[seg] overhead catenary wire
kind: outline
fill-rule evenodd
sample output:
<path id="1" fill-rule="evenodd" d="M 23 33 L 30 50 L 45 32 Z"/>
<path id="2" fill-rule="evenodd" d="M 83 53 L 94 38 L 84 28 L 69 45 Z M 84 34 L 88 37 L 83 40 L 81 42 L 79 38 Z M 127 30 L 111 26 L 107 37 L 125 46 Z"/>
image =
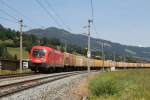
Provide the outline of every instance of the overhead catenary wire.
<path id="1" fill-rule="evenodd" d="M 38 4 L 47 14 L 55 23 L 57 25 L 60 27 L 62 27 L 62 26 L 55 18 L 51 13 L 45 6 L 45 5 L 40 2 L 39 0 L 35 0 Z"/>
<path id="2" fill-rule="evenodd" d="M 18 15 L 23 17 L 27 20 L 29 20 L 27 21 L 33 24 L 33 21 L 28 17 L 22 13 L 18 10 L 11 6 L 3 0 L 0 0 L 0 3 L 4 5 L 8 8 L 14 12 Z M 36 22 L 34 25 L 38 25 L 39 26 Z M 26 26 L 27 26 L 27 25 L 26 24 Z"/>
<path id="3" fill-rule="evenodd" d="M 18 23 L 17 22 L 8 18 L 4 17 L 1 17 L 0 15 L 0 19 L 10 22 L 14 23 Z"/>
<path id="4" fill-rule="evenodd" d="M 8 16 L 16 21 L 18 21 L 18 19 L 14 16 L 1 9 L 0 8 L 0 12 L 1 12 Z"/>
<path id="5" fill-rule="evenodd" d="M 58 21 L 60 21 L 60 22 L 63 27 L 64 28 L 69 29 L 67 30 L 72 31 L 72 29 L 66 24 L 62 18 L 56 11 L 53 7 L 50 1 L 48 0 L 44 0 L 47 5 L 50 9 L 52 13 L 53 13 L 56 18 L 57 16 Z M 67 52 L 67 39 L 63 38 L 63 41 L 65 45 L 65 52 Z M 65 33 L 64 36 L 65 38 Z"/>
<path id="6" fill-rule="evenodd" d="M 1 12 L 13 19 L 17 24 L 19 21 L 19 19 L 18 19 L 14 16 L 1 9 L 0 8 L 0 12 Z M 24 24 L 23 27 L 27 27 L 29 26 Z M 1 16 L 1 18 L 2 18 L 2 17 Z M 3 17 L 3 19 L 4 19 L 4 18 Z M 6 19 L 6 18 L 5 17 L 5 19 Z M 8 19 L 7 18 L 7 20 L 8 20 Z"/>
<path id="7" fill-rule="evenodd" d="M 50 2 L 46 0 L 44 0 L 45 2 L 51 10 L 55 15 L 61 22 L 63 25 L 64 23 L 61 18 L 59 14 L 58 16 L 58 12 L 57 14 L 56 12 L 53 8 Z"/>
<path id="8" fill-rule="evenodd" d="M 67 29 L 71 30 L 71 28 L 66 24 L 62 18 L 56 11 L 53 7 L 51 3 L 50 4 L 49 0 L 44 0 L 47 5 L 53 13 L 57 18 L 57 20 L 58 18 L 62 26 L 66 27 Z"/>
<path id="9" fill-rule="evenodd" d="M 50 9 L 46 9 L 48 8 L 44 6 L 46 5 L 42 4 L 43 3 L 39 0 L 36 0 L 39 5 L 43 8 L 51 19 L 55 22 L 57 26 L 62 27 L 63 26 L 67 26 L 65 27 L 69 30 L 71 30 L 70 26 L 69 28 L 68 25 L 65 24 L 65 23 L 60 16 L 55 10 L 52 6 L 50 2 L 45 0 L 45 2 L 48 6 Z M 12 6 L 9 4 L 4 0 L 0 0 L 0 3 L 11 10 L 12 11 L 16 14 L 23 17 L 23 18 L 33 25 L 35 25 L 39 26 L 37 23 L 33 24 L 33 22 L 29 17 L 25 15 L 17 9 Z M 12 18 L 18 21 L 18 18 L 11 15 L 9 14 L 11 13 L 7 12 L 7 14 L 6 11 L 5 10 L 5 14 L 10 17 L 11 16 L 11 18 L 14 17 Z M 53 14 L 48 10 L 51 10 L 55 15 L 54 17 Z M 27 25 L 30 27 L 32 26 Z M 59 18 L 59 22 L 58 20 Z"/>
<path id="10" fill-rule="evenodd" d="M 0 1 L 0 3 L 4 5 L 8 8 L 14 12 L 19 15 L 24 15 L 22 13 L 17 10 L 13 7 L 7 4 L 5 1 L 1 0 Z"/>

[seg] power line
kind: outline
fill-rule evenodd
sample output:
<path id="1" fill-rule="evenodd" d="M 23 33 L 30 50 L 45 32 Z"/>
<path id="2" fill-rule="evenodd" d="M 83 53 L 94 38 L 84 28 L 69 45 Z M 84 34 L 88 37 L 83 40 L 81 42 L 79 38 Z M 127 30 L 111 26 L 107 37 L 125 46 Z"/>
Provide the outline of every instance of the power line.
<path id="1" fill-rule="evenodd" d="M 26 18 L 31 24 L 32 20 L 28 17 L 26 16 L 16 9 L 8 4 L 3 0 L 0 0 L 1 4 L 5 5 L 7 7 L 17 14 L 24 16 L 24 18 Z"/>
<path id="2" fill-rule="evenodd" d="M 0 0 L 1 4 L 5 5 L 7 7 L 12 10 L 17 14 L 18 14 L 18 13 L 22 15 L 19 11 L 7 4 L 5 1 L 1 0 Z"/>
<path id="3" fill-rule="evenodd" d="M 1 9 L 0 8 L 0 12 L 1 12 L 15 20 L 18 21 L 18 19 L 12 15 Z"/>
<path id="4" fill-rule="evenodd" d="M 61 22 L 63 26 L 67 27 L 67 29 L 71 30 L 70 26 L 69 28 L 68 25 L 66 25 L 64 21 L 63 21 L 61 17 L 55 10 L 52 6 L 52 5 L 49 1 L 45 0 L 45 2 L 51 10 L 60 21 Z"/>
<path id="5" fill-rule="evenodd" d="M 45 2 L 51 10 L 55 15 L 61 22 L 63 25 L 64 23 L 61 18 L 58 14 L 57 12 L 56 14 L 56 12 L 53 8 L 50 2 L 46 0 L 44 0 Z"/>
<path id="6" fill-rule="evenodd" d="M 17 23 L 17 22 L 4 17 L 1 17 L 0 15 L 0 19 L 8 21 L 13 23 Z"/>
<path id="7" fill-rule="evenodd" d="M 45 6 L 38 0 L 35 1 L 39 4 L 39 5 L 42 9 L 43 7 L 43 10 L 47 13 L 49 17 L 53 19 L 53 20 L 58 26 L 62 27 L 59 23 L 55 18 L 54 16 L 53 18 L 53 16 Z"/>
<path id="8" fill-rule="evenodd" d="M 12 15 L 1 9 L 0 9 L 0 12 L 4 13 L 6 15 L 10 17 L 16 21 L 16 23 L 18 23 L 18 19 Z M 29 26 L 24 24 L 23 27 L 28 27 Z M 3 18 L 4 19 L 6 20 L 6 18 Z M 2 18 L 2 17 L 1 17 Z M 8 19 L 7 19 L 8 20 Z"/>

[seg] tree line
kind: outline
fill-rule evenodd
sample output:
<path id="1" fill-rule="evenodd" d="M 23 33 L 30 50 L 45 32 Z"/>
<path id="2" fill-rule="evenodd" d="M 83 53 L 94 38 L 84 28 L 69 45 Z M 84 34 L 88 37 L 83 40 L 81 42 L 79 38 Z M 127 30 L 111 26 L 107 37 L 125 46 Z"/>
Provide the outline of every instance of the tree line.
<path id="1" fill-rule="evenodd" d="M 32 34 L 23 33 L 23 46 L 25 49 L 25 50 L 29 52 L 32 47 L 32 46 L 36 45 L 40 45 L 47 46 L 60 50 L 64 52 L 65 51 L 69 53 L 78 54 L 85 56 L 87 55 L 87 48 L 83 48 L 79 46 L 69 43 L 65 44 L 64 42 L 59 40 L 59 39 L 54 38 L 40 37 L 40 38 Z M 16 31 L 9 28 L 6 28 L 1 25 L 0 26 L 0 58 L 7 59 L 17 59 L 16 54 L 14 57 L 10 54 L 8 52 L 7 47 L 12 47 L 16 48 L 19 47 L 20 43 L 20 35 L 19 31 Z M 92 58 L 101 59 L 103 59 L 101 51 L 92 51 Z M 105 59 L 113 60 L 114 56 L 113 57 L 113 53 L 109 52 L 104 52 L 105 54 Z M 126 56 L 126 61 L 132 62 L 136 62 L 138 60 L 132 57 L 128 56 L 127 58 Z M 123 61 L 123 59 L 119 56 L 121 55 L 116 55 L 116 61 Z"/>
<path id="2" fill-rule="evenodd" d="M 32 47 L 32 46 L 36 45 L 40 45 L 47 46 L 63 51 L 66 51 L 70 53 L 76 53 L 86 55 L 85 51 L 86 50 L 76 45 L 71 44 L 67 44 L 67 46 L 64 45 L 66 44 L 61 41 L 55 38 L 51 38 L 43 37 L 40 38 L 32 34 L 23 33 L 23 46 L 25 49 L 25 50 L 29 52 Z M 16 48 L 20 46 L 20 35 L 19 31 L 16 31 L 9 28 L 6 28 L 1 25 L 0 26 L 0 58 L 12 59 L 16 59 L 16 57 L 12 57 L 11 54 L 8 53 L 7 47 L 12 47 Z"/>

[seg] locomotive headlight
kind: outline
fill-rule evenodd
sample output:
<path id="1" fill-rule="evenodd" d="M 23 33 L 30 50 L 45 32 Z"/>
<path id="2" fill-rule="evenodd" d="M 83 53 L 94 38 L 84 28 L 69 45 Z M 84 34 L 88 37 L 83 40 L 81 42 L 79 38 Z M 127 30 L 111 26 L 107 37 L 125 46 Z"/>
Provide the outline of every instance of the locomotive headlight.
<path id="1" fill-rule="evenodd" d="M 46 62 L 46 59 L 44 58 L 40 59 L 44 62 Z"/>
<path id="2" fill-rule="evenodd" d="M 45 54 L 46 52 L 45 48 L 44 50 L 43 50 Z"/>

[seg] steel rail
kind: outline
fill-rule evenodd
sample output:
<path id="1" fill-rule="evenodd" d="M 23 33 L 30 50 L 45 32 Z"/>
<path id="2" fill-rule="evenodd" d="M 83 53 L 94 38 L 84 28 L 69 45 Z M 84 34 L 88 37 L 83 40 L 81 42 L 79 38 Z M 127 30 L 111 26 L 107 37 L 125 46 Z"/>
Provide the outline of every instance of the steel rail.
<path id="1" fill-rule="evenodd" d="M 24 90 L 38 86 L 44 84 L 55 81 L 61 79 L 75 75 L 87 73 L 85 72 L 74 72 L 70 73 L 67 73 L 55 75 L 49 76 L 44 77 L 35 79 L 27 80 L 19 82 L 9 84 L 3 85 L 0 86 L 0 98 L 16 93 Z"/>

